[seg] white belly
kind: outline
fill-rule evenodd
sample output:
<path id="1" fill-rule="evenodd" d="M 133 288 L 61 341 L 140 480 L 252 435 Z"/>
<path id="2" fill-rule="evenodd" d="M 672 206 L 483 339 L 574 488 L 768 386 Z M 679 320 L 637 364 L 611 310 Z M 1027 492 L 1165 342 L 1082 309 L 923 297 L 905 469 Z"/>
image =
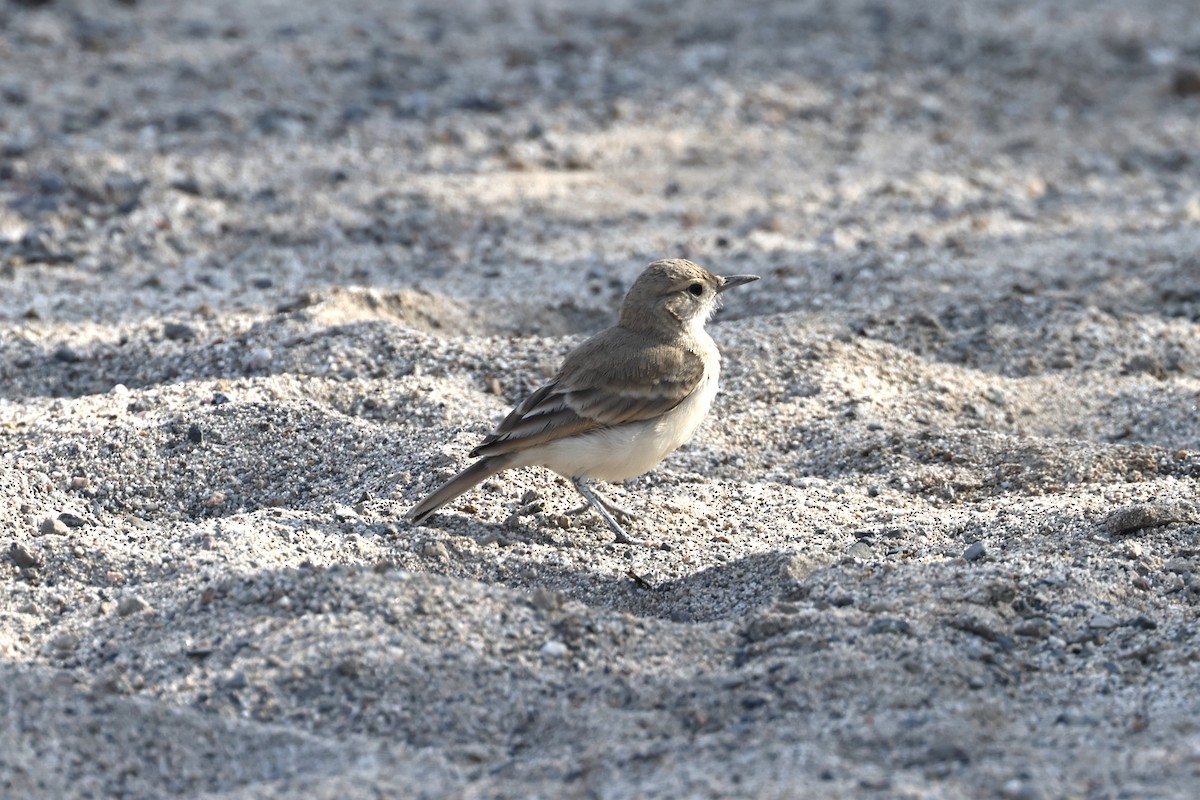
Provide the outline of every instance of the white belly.
<path id="1" fill-rule="evenodd" d="M 529 459 L 525 465 L 542 465 L 566 477 L 589 477 L 611 482 L 620 482 L 643 474 L 656 466 L 668 455 L 690 439 L 710 409 L 718 387 L 719 363 L 714 350 L 702 381 L 684 401 L 658 419 L 626 424 L 548 443 L 528 451 Z"/>

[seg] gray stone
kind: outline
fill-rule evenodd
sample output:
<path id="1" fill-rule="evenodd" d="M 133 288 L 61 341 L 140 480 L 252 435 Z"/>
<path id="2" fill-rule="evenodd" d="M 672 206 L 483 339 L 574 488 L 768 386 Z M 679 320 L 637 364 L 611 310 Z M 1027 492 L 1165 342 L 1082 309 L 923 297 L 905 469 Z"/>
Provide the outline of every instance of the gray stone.
<path id="1" fill-rule="evenodd" d="M 40 560 L 23 544 L 19 542 L 13 542 L 10 546 L 8 553 L 10 560 L 18 567 L 25 569 L 34 568 L 40 566 Z"/>
<path id="2" fill-rule="evenodd" d="M 875 557 L 874 552 L 870 545 L 863 541 L 857 541 L 847 549 L 847 556 L 859 560 L 869 560 Z"/>
<path id="3" fill-rule="evenodd" d="M 967 547 L 962 556 L 963 559 L 970 562 L 981 560 L 987 556 L 987 551 L 986 547 L 982 541 L 976 541 Z"/>
<path id="4" fill-rule="evenodd" d="M 57 635 L 48 641 L 47 646 L 50 651 L 55 654 L 61 656 L 67 655 L 73 653 L 77 648 L 80 642 L 79 636 L 70 632 Z"/>
<path id="5" fill-rule="evenodd" d="M 170 340 L 181 341 L 190 341 L 196 338 L 197 334 L 196 330 L 192 327 L 186 324 L 180 323 L 168 323 L 163 326 L 163 333 L 164 337 Z"/>
<path id="6" fill-rule="evenodd" d="M 150 605 L 145 599 L 138 595 L 132 595 L 124 598 L 120 601 L 117 608 L 117 612 L 119 616 L 124 617 L 145 611 L 150 609 Z"/>
<path id="7" fill-rule="evenodd" d="M 1196 521 L 1197 517 L 1195 508 L 1181 502 L 1154 502 L 1128 505 L 1110 512 L 1102 524 L 1103 528 L 1111 534 L 1127 534 L 1138 530 L 1163 526 L 1175 523 Z"/>
<path id="8" fill-rule="evenodd" d="M 890 634 L 907 636 L 912 635 L 912 626 L 906 620 L 895 618 L 884 618 L 875 620 L 869 624 L 866 630 L 868 634 Z"/>

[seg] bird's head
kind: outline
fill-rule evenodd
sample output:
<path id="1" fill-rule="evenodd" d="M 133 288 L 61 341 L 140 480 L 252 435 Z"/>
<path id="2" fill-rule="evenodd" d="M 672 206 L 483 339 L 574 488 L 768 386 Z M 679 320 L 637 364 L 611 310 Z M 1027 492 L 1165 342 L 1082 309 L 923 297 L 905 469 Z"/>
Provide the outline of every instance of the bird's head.
<path id="1" fill-rule="evenodd" d="M 757 280 L 758 276 L 750 275 L 719 276 L 686 259 L 663 259 L 650 264 L 635 281 L 627 294 L 622 307 L 620 323 L 623 327 L 649 332 L 670 333 L 702 327 L 718 307 L 721 294 L 730 288 Z"/>

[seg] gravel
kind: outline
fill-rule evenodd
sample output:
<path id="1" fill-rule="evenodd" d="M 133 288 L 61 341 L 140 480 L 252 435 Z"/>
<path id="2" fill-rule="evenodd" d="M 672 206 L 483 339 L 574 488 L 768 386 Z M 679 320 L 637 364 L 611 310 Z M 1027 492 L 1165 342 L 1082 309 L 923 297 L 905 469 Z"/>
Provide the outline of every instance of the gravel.
<path id="1" fill-rule="evenodd" d="M 877 3 L 526 3 L 120 3 L 56 0 L 0 8 L 0 730 L 0 796 L 17 798 L 698 797 L 1193 797 L 1200 774 L 1200 517 L 1200 131 L 1194 78 L 1200 22 L 1188 2 Z M 724 357 L 721 395 L 698 437 L 652 473 L 611 491 L 645 546 L 618 545 L 563 481 L 536 470 L 502 473 L 417 527 L 402 515 L 578 342 L 610 322 L 629 283 L 651 259 L 687 256 L 720 272 L 760 274 L 711 323 Z"/>

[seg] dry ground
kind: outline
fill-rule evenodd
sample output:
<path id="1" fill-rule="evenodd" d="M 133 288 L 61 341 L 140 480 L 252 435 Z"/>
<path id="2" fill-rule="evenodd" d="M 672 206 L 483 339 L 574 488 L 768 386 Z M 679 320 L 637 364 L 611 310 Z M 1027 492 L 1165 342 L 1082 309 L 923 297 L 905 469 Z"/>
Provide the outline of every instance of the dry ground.
<path id="1" fill-rule="evenodd" d="M 1200 18 L 1185 0 L 1014 2 L 613 2 L 232 2 L 58 0 L 0 4 L 0 750 L 0 796 L 15 798 L 671 797 L 1190 798 L 1200 780 Z M 561 516 L 575 501 L 565 483 L 537 470 L 503 475 L 418 527 L 400 516 L 581 338 L 609 323 L 628 283 L 650 259 L 685 255 L 721 272 L 763 276 L 731 299 L 711 327 L 726 356 L 722 396 L 696 441 L 618 493 L 651 547 L 618 546 L 598 521 Z"/>

